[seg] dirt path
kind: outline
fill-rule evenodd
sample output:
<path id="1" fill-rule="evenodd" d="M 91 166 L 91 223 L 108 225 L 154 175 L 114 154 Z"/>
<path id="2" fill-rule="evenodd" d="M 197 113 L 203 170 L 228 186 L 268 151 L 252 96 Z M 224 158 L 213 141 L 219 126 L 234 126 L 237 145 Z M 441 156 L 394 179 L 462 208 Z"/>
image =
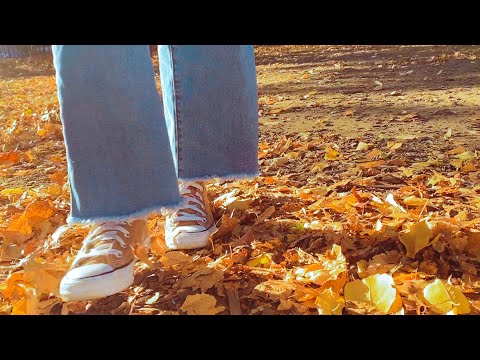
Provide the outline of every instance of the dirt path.
<path id="1" fill-rule="evenodd" d="M 0 60 L 0 231 L 2 237 L 0 291 L 0 313 L 87 313 L 142 314 L 214 313 L 229 314 L 299 314 L 328 313 L 326 304 L 347 304 L 342 313 L 397 313 L 401 307 L 389 309 L 357 303 L 343 293 L 343 285 L 378 274 L 392 276 L 405 313 L 431 313 L 439 310 L 421 297 L 428 283 L 448 279 L 467 296 L 472 314 L 479 312 L 480 279 L 477 274 L 480 257 L 480 198 L 477 193 L 479 176 L 477 156 L 480 125 L 480 46 L 263 46 L 256 49 L 259 96 L 261 177 L 250 181 L 212 182 L 209 188 L 220 227 L 210 248 L 195 252 L 166 252 L 162 245 L 164 219 L 154 216 L 149 223 L 153 236 L 153 252 L 141 254 L 134 285 L 127 291 L 98 301 L 64 304 L 55 297 L 57 284 L 79 246 L 85 228 L 72 228 L 54 245 L 50 234 L 66 220 L 69 196 L 65 159 L 52 65 L 46 56 L 27 61 L 21 60 Z M 420 226 L 425 219 L 435 225 L 420 234 L 428 233 L 429 244 L 410 253 L 398 236 L 413 224 Z M 187 305 L 193 295 L 200 296 L 196 305 Z M 18 274 L 2 285 L 8 274 Z"/>

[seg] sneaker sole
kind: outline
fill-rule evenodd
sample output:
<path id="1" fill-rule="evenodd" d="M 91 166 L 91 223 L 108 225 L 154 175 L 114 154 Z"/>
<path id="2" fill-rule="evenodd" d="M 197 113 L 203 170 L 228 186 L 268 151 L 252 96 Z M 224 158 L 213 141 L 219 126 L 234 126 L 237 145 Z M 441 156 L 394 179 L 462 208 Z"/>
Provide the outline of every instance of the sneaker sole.
<path id="1" fill-rule="evenodd" d="M 216 225 L 215 224 L 210 228 L 200 233 L 205 234 L 209 236 L 206 236 L 206 240 L 203 242 L 197 242 L 185 243 L 180 245 L 175 243 L 165 244 L 169 251 L 170 250 L 187 250 L 198 249 L 206 247 L 209 243 L 209 241 L 210 235 L 214 233 L 217 229 Z M 199 234 L 197 233 L 191 233 L 194 234 Z"/>
<path id="2" fill-rule="evenodd" d="M 128 288 L 134 282 L 134 267 L 137 260 L 136 256 L 131 263 L 124 267 L 109 273 L 88 278 L 80 279 L 69 279 L 68 277 L 64 277 L 61 282 L 59 292 L 64 302 L 65 301 L 75 301 L 92 300 L 113 295 Z M 150 235 L 141 244 L 147 247 L 150 242 Z"/>
<path id="3" fill-rule="evenodd" d="M 134 275 L 133 275 L 136 259 L 125 267 L 109 273 L 93 277 L 81 279 L 70 279 L 66 277 L 63 278 L 60 285 L 60 295 L 64 301 L 74 301 L 91 300 L 101 298 L 115 294 L 129 287 L 134 282 Z"/>
<path id="4" fill-rule="evenodd" d="M 128 288 L 133 282 L 133 272 L 136 262 L 136 258 L 128 265 L 122 268 L 109 273 L 89 278 L 79 279 L 70 279 L 65 276 L 60 284 L 60 294 L 64 302 L 65 301 L 73 301 L 92 300 L 112 295 Z"/>

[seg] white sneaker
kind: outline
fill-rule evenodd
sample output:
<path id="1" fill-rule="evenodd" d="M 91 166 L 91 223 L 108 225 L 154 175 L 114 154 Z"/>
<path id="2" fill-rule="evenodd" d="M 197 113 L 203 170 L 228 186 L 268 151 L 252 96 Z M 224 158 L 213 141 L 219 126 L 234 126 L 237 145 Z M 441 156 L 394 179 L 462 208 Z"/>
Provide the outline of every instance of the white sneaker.
<path id="1" fill-rule="evenodd" d="M 210 235 L 217 230 L 208 200 L 206 188 L 203 182 L 186 181 L 184 182 L 179 182 L 179 189 L 180 193 L 188 202 L 186 206 L 174 212 L 167 212 L 165 228 L 165 242 L 167 247 L 172 250 L 192 249 L 196 249 L 204 247 L 208 245 Z"/>
<path id="2" fill-rule="evenodd" d="M 150 238 L 146 220 L 136 220 L 129 222 L 106 222 L 93 226 L 90 232 L 84 240 L 82 246 L 70 268 L 60 283 L 60 294 L 64 301 L 74 301 L 89 300 L 109 296 L 128 288 L 134 281 L 134 266 L 136 261 L 135 250 L 136 245 L 148 243 Z"/>

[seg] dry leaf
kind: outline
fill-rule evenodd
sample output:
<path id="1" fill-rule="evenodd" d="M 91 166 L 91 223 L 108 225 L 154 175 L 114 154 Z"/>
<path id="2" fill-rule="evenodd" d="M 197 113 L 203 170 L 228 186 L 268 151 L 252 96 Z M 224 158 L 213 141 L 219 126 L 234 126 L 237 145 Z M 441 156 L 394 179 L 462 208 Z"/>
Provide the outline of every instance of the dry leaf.
<path id="1" fill-rule="evenodd" d="M 387 274 L 373 275 L 361 280 L 356 280 L 352 282 L 348 282 L 345 286 L 344 292 L 346 301 L 355 301 L 369 306 L 373 306 L 384 313 L 388 313 L 396 298 L 396 291 L 394 282 L 392 276 Z"/>
<path id="2" fill-rule="evenodd" d="M 382 160 L 377 160 L 379 161 L 375 161 L 360 163 L 359 166 L 362 169 L 369 169 L 377 167 L 382 165 L 386 162 Z"/>
<path id="3" fill-rule="evenodd" d="M 187 278 L 183 279 L 181 284 L 183 288 L 190 287 L 194 290 L 200 289 L 203 293 L 204 292 L 222 280 L 225 274 L 221 271 L 206 267 L 208 268 L 203 268 L 197 271 Z"/>
<path id="4" fill-rule="evenodd" d="M 183 304 L 179 309 L 187 313 L 189 315 L 214 315 L 221 312 L 225 310 L 224 306 L 215 307 L 217 300 L 212 295 L 201 293 L 187 296 Z"/>
<path id="5" fill-rule="evenodd" d="M 262 213 L 260 214 L 254 223 L 254 225 L 256 225 L 265 220 L 271 217 L 275 211 L 275 205 L 274 207 L 273 205 L 268 208 Z"/>
<path id="6" fill-rule="evenodd" d="M 342 315 L 342 311 L 345 305 L 345 300 L 341 296 L 334 292 L 330 288 L 325 290 L 319 294 L 315 300 L 315 305 L 320 315 Z"/>
<path id="7" fill-rule="evenodd" d="M 424 288 L 423 292 L 423 296 L 432 311 L 439 314 L 446 314 L 453 310 L 455 314 L 466 314 L 470 312 L 470 305 L 468 300 L 459 289 L 452 285 L 439 279 L 436 279 Z"/>
<path id="8" fill-rule="evenodd" d="M 256 293 L 266 298 L 269 298 L 273 300 L 287 300 L 293 293 L 296 287 L 292 284 L 282 280 L 268 280 L 257 285 L 254 289 Z"/>
<path id="9" fill-rule="evenodd" d="M 410 226 L 407 230 L 401 231 L 398 235 L 399 239 L 405 246 L 407 252 L 407 256 L 414 258 L 417 252 L 430 245 L 429 240 L 433 237 L 433 232 L 430 224 L 425 220 L 419 222 Z"/>
<path id="10" fill-rule="evenodd" d="M 382 151 L 378 149 L 375 149 L 373 150 L 366 155 L 365 154 L 365 158 L 370 159 L 371 159 L 378 156 L 382 154 Z"/>
<path id="11" fill-rule="evenodd" d="M 356 150 L 358 151 L 367 150 L 368 148 L 372 146 L 373 145 L 368 143 L 362 142 L 360 141 L 357 146 Z"/>
<path id="12" fill-rule="evenodd" d="M 325 156 L 324 155 L 325 160 L 331 161 L 339 159 L 342 155 L 340 152 L 330 147 L 327 147 L 326 151 Z"/>

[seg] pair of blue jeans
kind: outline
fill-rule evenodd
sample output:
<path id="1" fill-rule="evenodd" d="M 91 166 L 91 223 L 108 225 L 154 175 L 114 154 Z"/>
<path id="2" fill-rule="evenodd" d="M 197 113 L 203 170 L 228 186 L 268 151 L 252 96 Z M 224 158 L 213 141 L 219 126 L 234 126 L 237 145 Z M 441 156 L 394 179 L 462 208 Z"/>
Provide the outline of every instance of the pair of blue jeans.
<path id="1" fill-rule="evenodd" d="M 177 180 L 204 180 L 216 177 L 224 179 L 254 177 L 258 175 L 258 122 L 257 89 L 253 46 L 210 46 L 162 45 L 158 46 L 162 94 L 162 100 L 155 85 L 154 72 L 148 45 L 54 45 L 53 52 L 64 137 L 66 145 L 72 208 L 67 222 L 76 223 L 134 219 L 149 215 L 162 209 L 176 207 L 183 203 L 177 186 Z"/>

